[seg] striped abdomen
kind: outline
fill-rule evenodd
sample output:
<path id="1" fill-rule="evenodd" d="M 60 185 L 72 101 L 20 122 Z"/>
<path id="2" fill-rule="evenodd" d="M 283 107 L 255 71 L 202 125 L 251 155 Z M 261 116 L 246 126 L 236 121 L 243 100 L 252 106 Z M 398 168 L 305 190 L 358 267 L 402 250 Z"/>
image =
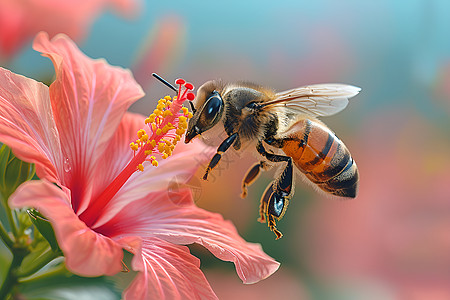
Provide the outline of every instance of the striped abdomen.
<path id="1" fill-rule="evenodd" d="M 359 177 L 357 167 L 344 143 L 338 139 L 334 133 L 319 121 L 306 119 L 298 122 L 289 129 L 284 136 L 284 141 L 282 149 L 287 155 L 291 157 L 298 169 L 306 175 L 306 177 L 324 191 L 338 196 L 354 198 L 356 196 Z"/>

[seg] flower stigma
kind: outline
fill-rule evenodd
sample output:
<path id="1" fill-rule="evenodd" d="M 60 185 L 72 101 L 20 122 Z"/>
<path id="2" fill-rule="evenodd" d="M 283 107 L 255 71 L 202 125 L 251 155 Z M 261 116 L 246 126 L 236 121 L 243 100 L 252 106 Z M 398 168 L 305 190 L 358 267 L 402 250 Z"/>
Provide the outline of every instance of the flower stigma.
<path id="1" fill-rule="evenodd" d="M 173 97 L 167 96 L 159 100 L 157 106 L 153 112 L 145 119 L 146 129 L 140 129 L 137 133 L 137 139 L 129 144 L 130 148 L 133 153 L 133 157 L 127 165 L 96 199 L 90 207 L 80 215 L 80 218 L 85 221 L 88 226 L 92 226 L 101 215 L 103 209 L 120 189 L 134 172 L 144 172 L 144 162 L 148 162 L 154 167 L 158 166 L 157 156 L 166 159 L 171 156 L 177 144 L 187 129 L 187 121 L 194 115 L 188 109 L 182 105 L 185 100 L 191 101 L 196 97 L 191 91 L 195 88 L 192 84 L 182 79 L 178 79 L 174 82 L 179 86 L 177 96 Z"/>

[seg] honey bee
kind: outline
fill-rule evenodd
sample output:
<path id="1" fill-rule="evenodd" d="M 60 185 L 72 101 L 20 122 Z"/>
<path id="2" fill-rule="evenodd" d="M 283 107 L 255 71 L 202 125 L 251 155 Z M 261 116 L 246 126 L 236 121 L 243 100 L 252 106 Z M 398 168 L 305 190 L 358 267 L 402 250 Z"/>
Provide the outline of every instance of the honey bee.
<path id="1" fill-rule="evenodd" d="M 284 163 L 281 173 L 267 187 L 261 199 L 259 221 L 265 223 L 267 219 L 268 226 L 275 234 L 277 240 L 283 235 L 276 227 L 276 221 L 281 220 L 294 193 L 294 166 L 314 185 L 327 193 L 342 197 L 356 198 L 359 177 L 357 167 L 349 151 L 342 141 L 324 124 L 317 117 L 333 115 L 346 107 L 349 99 L 359 93 L 360 88 L 343 84 L 321 84 L 305 86 L 277 93 L 267 88 L 249 82 L 231 83 L 223 83 L 219 81 L 208 81 L 199 88 L 192 107 L 194 114 L 190 120 L 184 143 L 191 141 L 194 137 L 217 127 L 224 129 L 228 137 L 222 141 L 207 168 L 203 177 L 205 181 L 212 169 L 217 166 L 223 153 L 232 146 L 235 150 L 254 149 L 262 156 L 262 160 L 249 169 L 242 182 L 242 197 L 246 197 L 248 186 L 254 182 L 260 173 L 261 169 L 266 170 L 272 163 Z"/>

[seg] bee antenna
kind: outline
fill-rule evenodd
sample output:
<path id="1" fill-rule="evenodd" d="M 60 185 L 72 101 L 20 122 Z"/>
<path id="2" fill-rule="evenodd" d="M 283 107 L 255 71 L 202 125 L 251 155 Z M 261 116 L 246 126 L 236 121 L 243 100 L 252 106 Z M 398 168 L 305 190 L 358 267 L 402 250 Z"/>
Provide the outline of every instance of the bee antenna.
<path id="1" fill-rule="evenodd" d="M 178 90 L 171 84 L 166 80 L 157 74 L 156 73 L 152 73 L 152 77 L 153 76 L 165 85 L 176 92 L 177 94 L 178 92 Z"/>
<path id="2" fill-rule="evenodd" d="M 196 110 L 194 105 L 192 101 L 189 101 L 191 108 L 191 109 L 195 115 L 196 111 Z"/>

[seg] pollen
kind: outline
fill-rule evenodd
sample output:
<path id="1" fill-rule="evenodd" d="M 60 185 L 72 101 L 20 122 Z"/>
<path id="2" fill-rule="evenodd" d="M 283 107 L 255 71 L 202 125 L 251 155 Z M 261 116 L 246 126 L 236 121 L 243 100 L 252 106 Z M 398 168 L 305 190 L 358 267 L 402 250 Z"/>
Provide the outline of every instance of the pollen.
<path id="1" fill-rule="evenodd" d="M 163 116 L 165 117 L 173 115 L 171 114 L 173 113 L 169 110 L 165 110 L 167 111 L 164 111 Z"/>
<path id="2" fill-rule="evenodd" d="M 159 143 L 158 147 L 158 151 L 161 153 L 165 152 L 164 151 L 164 143 Z"/>
<path id="3" fill-rule="evenodd" d="M 142 129 L 137 132 L 137 138 L 135 142 L 130 143 L 130 147 L 134 154 L 131 162 L 136 161 L 136 170 L 140 171 L 144 170 L 143 162 L 148 160 L 154 167 L 158 166 L 158 161 L 154 155 L 159 155 L 163 159 L 169 158 L 172 154 L 178 141 L 180 141 L 187 128 L 187 123 L 192 114 L 187 108 L 182 106 L 184 101 L 192 101 L 196 96 L 190 91 L 194 88 L 193 85 L 179 78 L 175 84 L 179 85 L 177 96 L 173 97 L 167 96 L 158 100 L 158 102 L 152 114 L 147 117 L 144 122 L 147 127 L 147 130 Z"/>
<path id="4" fill-rule="evenodd" d="M 133 142 L 130 143 L 130 147 L 133 151 L 137 151 L 139 148 L 139 146 Z"/>
<path id="5" fill-rule="evenodd" d="M 178 136 L 182 136 L 185 132 L 185 130 L 180 128 L 178 128 L 177 130 L 176 128 L 176 133 Z"/>

